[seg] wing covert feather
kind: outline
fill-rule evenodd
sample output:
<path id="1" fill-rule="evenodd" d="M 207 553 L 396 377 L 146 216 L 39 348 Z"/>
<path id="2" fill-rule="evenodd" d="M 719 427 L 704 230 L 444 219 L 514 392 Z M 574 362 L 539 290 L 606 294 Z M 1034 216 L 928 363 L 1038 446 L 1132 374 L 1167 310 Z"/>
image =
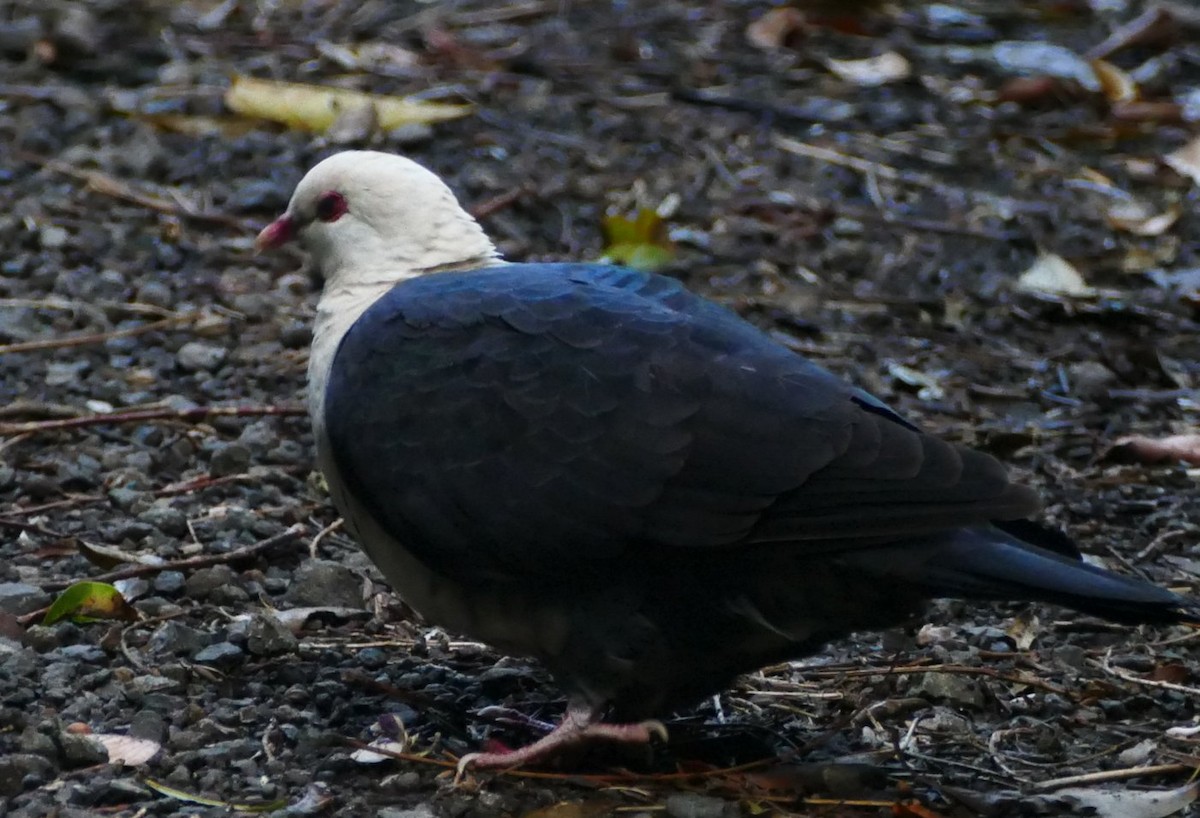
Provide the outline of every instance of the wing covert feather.
<path id="1" fill-rule="evenodd" d="M 831 550 L 859 547 L 895 536 L 1030 514 L 1038 505 L 1032 493 L 1011 484 L 995 459 L 925 436 L 874 399 L 781 346 L 732 314 L 687 292 L 676 281 L 617 268 L 580 265 L 510 265 L 485 270 L 431 275 L 401 283 L 363 314 L 339 346 L 326 395 L 327 432 L 342 476 L 377 518 L 424 562 L 467 583 L 514 577 L 586 580 L 591 567 L 633 549 L 749 545 L 755 542 L 812 541 L 809 547 Z"/>

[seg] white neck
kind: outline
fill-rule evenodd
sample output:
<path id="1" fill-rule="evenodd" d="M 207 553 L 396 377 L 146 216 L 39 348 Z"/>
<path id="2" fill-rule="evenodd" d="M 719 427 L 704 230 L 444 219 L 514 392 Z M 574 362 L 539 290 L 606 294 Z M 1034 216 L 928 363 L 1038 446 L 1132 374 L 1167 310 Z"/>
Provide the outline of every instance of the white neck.
<path id="1" fill-rule="evenodd" d="M 313 338 L 308 366 L 308 406 L 319 446 L 323 439 L 325 394 L 332 365 L 343 336 L 372 304 L 401 282 L 422 275 L 431 275 L 508 264 L 492 255 L 438 268 L 436 272 L 421 270 L 407 270 L 398 274 L 394 269 L 376 276 L 359 274 L 350 283 L 340 276 L 330 276 L 318 302 L 313 331 Z"/>
<path id="2" fill-rule="evenodd" d="M 319 300 L 313 330 L 313 338 L 308 366 L 308 408 L 319 439 L 323 430 L 325 393 L 333 360 L 342 338 L 368 307 L 400 281 L 394 275 L 384 279 L 326 287 Z"/>

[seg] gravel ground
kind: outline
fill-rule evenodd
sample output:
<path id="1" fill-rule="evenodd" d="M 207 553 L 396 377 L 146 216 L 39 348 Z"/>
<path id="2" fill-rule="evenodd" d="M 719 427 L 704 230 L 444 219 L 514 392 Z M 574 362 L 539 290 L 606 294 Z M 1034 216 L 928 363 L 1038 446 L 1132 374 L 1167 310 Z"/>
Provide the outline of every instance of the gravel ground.
<path id="1" fill-rule="evenodd" d="M 1152 7 L 1136 2 L 1081 3 L 809 4 L 805 20 L 760 2 L 197 2 L 13 0 L 0 8 L 0 649 L 0 816 L 213 816 L 264 803 L 289 816 L 592 816 L 614 812 L 667 816 L 1025 814 L 1037 782 L 1146 765 L 1175 765 L 1088 786 L 1122 794 L 1183 786 L 1195 761 L 1200 654 L 1188 628 L 1118 628 L 1052 608 L 939 604 L 908 632 L 863 635 L 810 660 L 746 677 L 734 690 L 668 720 L 673 740 L 642 757 L 594 752 L 542 777 L 490 774 L 453 786 L 447 764 L 487 740 L 526 742 L 563 704 L 542 670 L 428 627 L 392 595 L 355 546 L 341 535 L 313 468 L 302 381 L 316 292 L 298 257 L 253 257 L 253 232 L 282 209 L 302 172 L 340 144 L 404 151 L 444 174 L 512 259 L 594 259 L 604 252 L 603 216 L 664 207 L 674 253 L 667 269 L 938 432 L 999 453 L 1045 492 L 1048 520 L 1067 529 L 1095 559 L 1196 595 L 1200 563 L 1197 474 L 1171 460 L 1151 465 L 1107 451 L 1120 436 L 1184 434 L 1194 429 L 1200 353 L 1196 321 L 1200 234 L 1194 181 L 1161 161 L 1192 138 L 1185 102 L 1200 93 L 1196 21 L 1178 11 L 1166 40 L 1151 26 L 1107 57 L 1137 81 L 1143 109 L 1052 59 L 1049 43 L 1083 54 Z M 237 73 L 474 104 L 469 117 L 387 133 L 345 117 L 327 138 L 230 115 L 221 99 Z M 139 619 L 42 625 L 42 612 L 68 584 L 116 573 Z M 1041 251 L 1068 260 L 1094 291 L 1070 297 L 1016 284 Z M 161 746 L 148 762 L 110 765 L 94 737 L 118 734 Z M 903 54 L 910 74 L 879 86 L 835 61 Z M 364 763 L 351 745 L 384 736 L 411 757 Z"/>

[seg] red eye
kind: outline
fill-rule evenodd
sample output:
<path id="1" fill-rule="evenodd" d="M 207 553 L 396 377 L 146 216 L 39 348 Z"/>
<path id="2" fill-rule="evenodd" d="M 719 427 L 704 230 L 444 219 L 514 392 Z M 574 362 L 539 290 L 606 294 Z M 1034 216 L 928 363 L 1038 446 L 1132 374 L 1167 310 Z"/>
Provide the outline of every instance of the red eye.
<path id="1" fill-rule="evenodd" d="M 329 191 L 322 194 L 318 199 L 316 205 L 316 217 L 324 222 L 331 223 L 340 218 L 348 209 L 345 197 L 337 191 Z"/>

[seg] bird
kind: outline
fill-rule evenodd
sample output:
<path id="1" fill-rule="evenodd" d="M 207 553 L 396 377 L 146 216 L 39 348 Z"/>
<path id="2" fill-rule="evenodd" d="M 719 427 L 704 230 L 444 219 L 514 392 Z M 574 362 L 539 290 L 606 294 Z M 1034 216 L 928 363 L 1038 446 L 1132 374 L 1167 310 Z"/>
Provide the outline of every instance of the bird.
<path id="1" fill-rule="evenodd" d="M 308 398 L 318 465 L 347 528 L 405 602 L 436 626 L 542 662 L 567 695 L 559 726 L 527 746 L 463 755 L 458 772 L 542 763 L 574 745 L 593 740 L 635 744 L 666 736 L 659 717 L 718 692 L 746 672 L 816 653 L 833 638 L 913 622 L 933 599 L 1043 601 L 1128 624 L 1196 621 L 1197 602 L 1143 580 L 1086 564 L 1073 542 L 1034 523 L 1042 499 L 991 455 L 930 435 L 868 393 L 810 361 L 727 309 L 688 290 L 675 278 L 598 262 L 508 262 L 442 179 L 413 159 L 378 151 L 343 151 L 321 160 L 300 180 L 285 211 L 256 237 L 259 251 L 299 241 L 322 281 L 308 366 Z"/>

